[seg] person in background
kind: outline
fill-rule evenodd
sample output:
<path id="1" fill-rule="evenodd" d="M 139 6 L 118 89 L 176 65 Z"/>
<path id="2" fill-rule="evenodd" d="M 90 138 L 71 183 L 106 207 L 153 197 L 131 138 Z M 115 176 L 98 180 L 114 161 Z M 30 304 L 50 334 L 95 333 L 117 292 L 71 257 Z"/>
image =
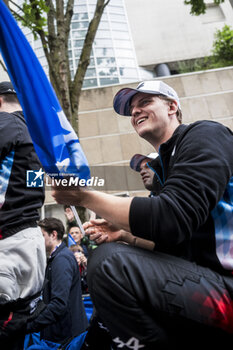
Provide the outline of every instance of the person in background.
<path id="1" fill-rule="evenodd" d="M 132 157 L 130 161 L 130 168 L 140 173 L 141 178 L 145 188 L 149 191 L 150 191 L 150 196 L 156 195 L 155 190 L 155 185 L 154 181 L 155 169 L 151 167 L 150 162 L 158 157 L 158 153 L 153 152 L 155 153 L 151 153 L 146 156 L 141 154 L 136 154 Z M 155 182 L 157 180 L 157 176 L 156 178 Z"/>
<path id="2" fill-rule="evenodd" d="M 39 210 L 42 206 L 44 201 L 44 191 L 42 178 L 43 174 L 41 164 L 35 152 L 19 102 L 13 86 L 10 82 L 0 82 L 0 339 L 1 349 L 8 350 L 22 350 L 24 341 L 26 325 L 29 318 L 36 317 L 36 312 L 41 310 L 40 294 L 43 286 L 46 263 L 46 257 L 44 241 L 41 231 L 37 224 L 39 218 Z M 33 182 L 36 177 L 40 185 L 36 187 Z"/>
<path id="3" fill-rule="evenodd" d="M 38 223 L 41 228 L 44 237 L 48 260 L 45 277 L 45 284 L 43 290 L 43 300 L 47 307 L 32 321 L 27 324 L 27 332 L 31 333 L 40 331 L 42 339 L 57 343 L 61 343 L 84 332 L 88 328 L 88 323 L 82 299 L 81 282 L 78 264 L 73 254 L 62 241 L 65 229 L 60 219 L 53 218 L 45 218 Z"/>
<path id="4" fill-rule="evenodd" d="M 76 244 L 77 245 L 71 245 L 69 248 L 74 254 L 79 266 L 79 270 L 81 278 L 81 284 L 82 294 L 87 294 L 88 292 L 88 288 L 86 279 L 87 271 L 87 257 L 86 257 L 82 248 L 80 245 Z"/>

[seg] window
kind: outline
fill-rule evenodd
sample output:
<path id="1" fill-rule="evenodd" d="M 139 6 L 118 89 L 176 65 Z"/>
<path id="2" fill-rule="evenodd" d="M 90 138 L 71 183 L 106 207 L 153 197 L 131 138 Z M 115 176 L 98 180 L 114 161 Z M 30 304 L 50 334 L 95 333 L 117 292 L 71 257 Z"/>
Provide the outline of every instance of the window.
<path id="1" fill-rule="evenodd" d="M 114 56 L 114 52 L 112 48 L 96 48 L 95 50 L 96 56 L 100 56 L 98 57 L 105 56 Z"/>
<path id="2" fill-rule="evenodd" d="M 97 65 L 101 67 L 101 66 L 105 67 L 110 65 L 115 66 L 116 62 L 116 61 L 114 57 L 105 57 L 107 58 L 103 57 L 105 58 L 97 58 Z"/>
<path id="3" fill-rule="evenodd" d="M 125 31 L 118 31 L 114 30 L 116 31 L 112 31 L 113 38 L 116 39 L 130 39 L 129 33 Z"/>
<path id="4" fill-rule="evenodd" d="M 137 75 L 137 70 L 133 68 L 120 67 L 120 74 L 121 76 L 132 77 L 136 77 Z"/>
<path id="5" fill-rule="evenodd" d="M 96 77 L 95 79 L 85 79 L 83 83 L 83 88 L 94 87 L 98 86 Z"/>
<path id="6" fill-rule="evenodd" d="M 132 47 L 131 42 L 128 40 L 114 40 L 114 45 L 115 47 L 124 48 L 128 48 L 128 49 Z"/>
<path id="7" fill-rule="evenodd" d="M 117 78 L 100 78 L 100 84 L 103 85 L 108 85 L 115 84 L 119 83 L 119 79 Z"/>
<path id="8" fill-rule="evenodd" d="M 76 30 L 72 32 L 72 38 L 76 39 L 77 38 L 85 38 L 87 31 L 83 30 Z"/>
<path id="9" fill-rule="evenodd" d="M 88 28 L 89 23 L 88 21 L 85 21 L 81 22 L 72 22 L 71 27 L 73 29 L 84 29 Z"/>
<path id="10" fill-rule="evenodd" d="M 96 38 L 94 42 L 95 46 L 104 47 L 104 48 L 107 47 L 111 47 L 113 46 L 112 41 L 111 39 L 104 39 L 106 38 L 102 39 Z"/>
<path id="11" fill-rule="evenodd" d="M 91 77 L 96 76 L 96 69 L 94 68 L 88 68 L 86 72 L 85 77 Z"/>
<path id="12" fill-rule="evenodd" d="M 103 68 L 99 68 L 98 71 L 98 75 L 101 76 L 117 76 L 117 68 L 115 67 L 107 67 Z"/>

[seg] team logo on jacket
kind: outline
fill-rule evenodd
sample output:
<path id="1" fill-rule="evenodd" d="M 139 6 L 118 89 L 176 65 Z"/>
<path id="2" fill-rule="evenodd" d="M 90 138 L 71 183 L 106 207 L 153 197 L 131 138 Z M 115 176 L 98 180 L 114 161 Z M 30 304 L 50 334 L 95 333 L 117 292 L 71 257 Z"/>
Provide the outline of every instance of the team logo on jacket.
<path id="1" fill-rule="evenodd" d="M 27 170 L 26 186 L 28 187 L 32 187 L 36 188 L 39 187 L 43 187 L 44 183 L 44 173 L 41 168 L 40 170 L 34 171 L 36 170 Z"/>

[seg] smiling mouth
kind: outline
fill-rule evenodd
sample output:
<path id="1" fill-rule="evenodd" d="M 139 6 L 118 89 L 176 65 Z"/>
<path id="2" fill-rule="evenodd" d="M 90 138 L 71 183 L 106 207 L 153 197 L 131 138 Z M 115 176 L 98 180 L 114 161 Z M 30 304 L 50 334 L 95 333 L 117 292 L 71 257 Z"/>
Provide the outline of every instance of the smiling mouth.
<path id="1" fill-rule="evenodd" d="M 136 125 L 138 125 L 144 122 L 147 118 L 145 117 L 141 118 L 136 122 Z"/>

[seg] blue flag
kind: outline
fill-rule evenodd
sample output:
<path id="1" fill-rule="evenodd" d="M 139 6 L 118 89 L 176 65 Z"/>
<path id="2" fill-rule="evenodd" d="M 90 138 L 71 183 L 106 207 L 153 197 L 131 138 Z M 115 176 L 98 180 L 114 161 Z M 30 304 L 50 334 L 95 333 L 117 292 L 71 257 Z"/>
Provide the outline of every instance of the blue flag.
<path id="1" fill-rule="evenodd" d="M 90 172 L 87 160 L 83 152 L 77 136 L 63 112 L 55 93 L 31 47 L 5 4 L 0 0 L 0 50 L 12 82 L 23 110 L 26 122 L 37 154 L 46 172 L 60 175 L 65 174 L 72 174 L 77 177 L 87 180 L 90 176 Z"/>
<path id="2" fill-rule="evenodd" d="M 76 243 L 74 239 L 73 238 L 69 232 L 68 237 L 68 247 L 70 247 L 72 245 L 76 245 Z"/>

